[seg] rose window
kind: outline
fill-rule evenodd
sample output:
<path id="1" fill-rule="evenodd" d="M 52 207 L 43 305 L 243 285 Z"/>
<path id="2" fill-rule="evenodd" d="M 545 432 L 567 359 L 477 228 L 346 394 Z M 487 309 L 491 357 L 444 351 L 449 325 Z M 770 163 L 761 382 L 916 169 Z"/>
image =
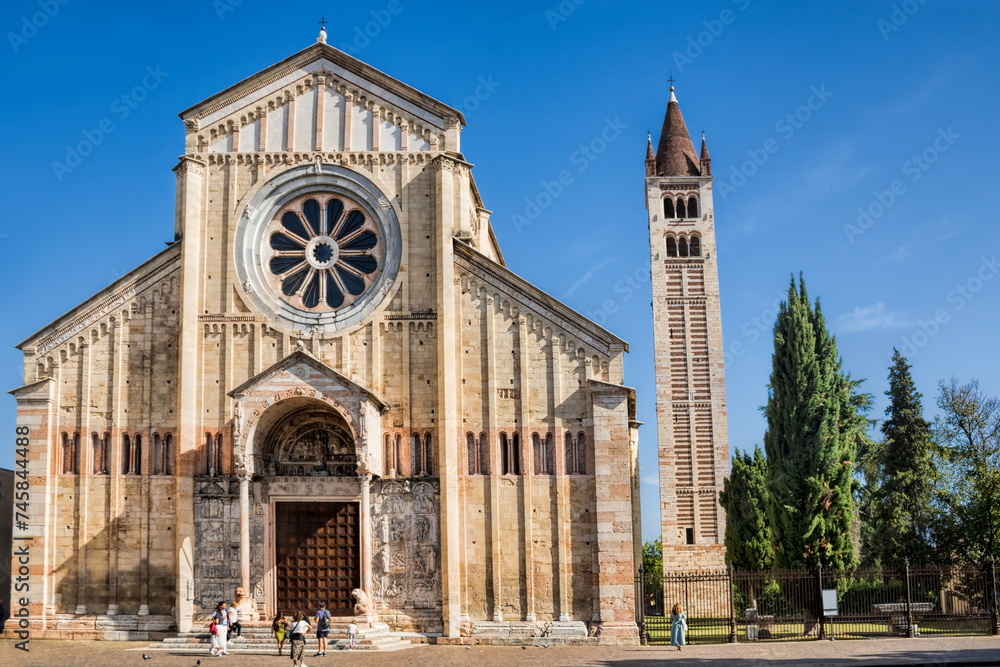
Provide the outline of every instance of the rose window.
<path id="1" fill-rule="evenodd" d="M 270 272 L 269 281 L 292 305 L 316 312 L 329 312 L 352 304 L 363 296 L 376 278 L 382 261 L 382 245 L 377 226 L 370 215 L 359 205 L 343 196 L 320 195 L 314 193 L 288 202 L 267 227 L 266 237 L 271 254 L 266 264 Z"/>

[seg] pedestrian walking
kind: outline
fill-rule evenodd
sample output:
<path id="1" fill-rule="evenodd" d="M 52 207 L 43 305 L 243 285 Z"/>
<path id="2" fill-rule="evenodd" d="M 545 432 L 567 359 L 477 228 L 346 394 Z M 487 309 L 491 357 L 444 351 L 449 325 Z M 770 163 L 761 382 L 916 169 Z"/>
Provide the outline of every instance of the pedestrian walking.
<path id="1" fill-rule="evenodd" d="M 355 648 L 356 639 L 358 628 L 353 619 L 348 626 L 347 632 L 348 636 L 348 650 Z"/>
<path id="2" fill-rule="evenodd" d="M 678 650 L 682 650 L 682 646 L 686 644 L 687 622 L 687 617 L 680 603 L 676 603 L 671 610 L 671 646 L 677 646 Z"/>
<path id="3" fill-rule="evenodd" d="M 306 635 L 311 628 L 306 620 L 306 615 L 300 611 L 296 611 L 293 617 L 293 622 L 290 628 L 290 656 L 293 662 L 293 667 L 306 667 L 303 660 L 305 647 Z"/>
<path id="4" fill-rule="evenodd" d="M 328 638 L 331 625 L 331 614 L 326 608 L 326 603 L 321 603 L 319 609 L 316 614 L 316 620 L 318 647 L 317 652 L 314 656 L 326 656 Z"/>
<path id="5" fill-rule="evenodd" d="M 274 618 L 272 624 L 272 633 L 277 643 L 278 649 L 278 656 L 282 655 L 282 650 L 288 634 L 288 624 L 283 615 L 279 612 Z"/>
<path id="6" fill-rule="evenodd" d="M 230 604 L 227 608 L 229 625 L 229 632 L 228 639 L 231 640 L 237 639 L 241 639 L 241 626 L 239 620 L 239 613 L 235 604 Z"/>
<path id="7" fill-rule="evenodd" d="M 211 648 L 210 652 L 212 656 L 229 655 L 227 648 L 229 626 L 229 617 L 226 602 L 221 600 L 212 614 L 210 622 L 208 626 L 210 634 Z"/>

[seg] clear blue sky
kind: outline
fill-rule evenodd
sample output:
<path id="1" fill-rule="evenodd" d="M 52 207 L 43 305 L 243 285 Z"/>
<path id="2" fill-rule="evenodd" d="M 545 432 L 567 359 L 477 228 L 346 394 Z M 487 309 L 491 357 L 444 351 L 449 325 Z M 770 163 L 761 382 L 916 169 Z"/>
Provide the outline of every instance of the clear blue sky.
<path id="1" fill-rule="evenodd" d="M 880 418 L 892 346 L 905 346 L 927 406 L 932 408 L 938 380 L 978 378 L 989 393 L 999 395 L 997 326 L 1000 309 L 1000 254 L 997 110 L 1000 106 L 1000 3 L 984 0 L 843 0 L 826 2 L 554 0 L 547 2 L 296 2 L 285 5 L 244 0 L 161 3 L 12 0 L 1 8 L 4 143 L 0 267 L 10 282 L 0 297 L 0 377 L 6 390 L 21 385 L 21 354 L 12 346 L 161 250 L 173 234 L 174 166 L 184 144 L 178 112 L 313 43 L 319 17 L 328 18 L 331 45 L 347 45 L 360 59 L 467 113 L 462 141 L 510 268 L 631 342 L 625 379 L 638 390 L 643 473 L 644 538 L 658 535 L 648 245 L 642 181 L 646 131 L 659 132 L 671 68 L 688 128 L 708 135 L 716 178 L 716 220 L 727 368 L 730 443 L 744 449 L 762 441 L 774 308 L 792 273 L 804 271 L 811 294 L 819 295 L 849 371 L 877 396 Z M 0 466 L 13 465 L 14 400 L 0 402 Z M 53 168 L 87 133 L 95 147 L 69 172 Z M 567 168 L 574 181 L 550 202 L 538 195 Z M 603 134 L 613 138 L 592 160 L 577 151 Z M 529 208 L 526 199 L 545 204 L 529 226 L 513 222 Z"/>

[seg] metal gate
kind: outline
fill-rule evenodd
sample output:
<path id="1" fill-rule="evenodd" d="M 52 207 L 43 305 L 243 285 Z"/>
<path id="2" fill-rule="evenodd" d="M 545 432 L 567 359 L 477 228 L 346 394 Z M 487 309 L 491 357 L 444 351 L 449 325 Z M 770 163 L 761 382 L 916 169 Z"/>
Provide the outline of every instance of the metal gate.
<path id="1" fill-rule="evenodd" d="M 285 502 L 276 504 L 275 513 L 276 527 L 275 538 L 278 610 L 289 615 L 297 610 L 311 615 L 323 601 L 333 614 L 349 615 L 353 613 L 352 590 L 360 585 L 360 554 L 358 530 L 358 507 L 356 503 Z"/>

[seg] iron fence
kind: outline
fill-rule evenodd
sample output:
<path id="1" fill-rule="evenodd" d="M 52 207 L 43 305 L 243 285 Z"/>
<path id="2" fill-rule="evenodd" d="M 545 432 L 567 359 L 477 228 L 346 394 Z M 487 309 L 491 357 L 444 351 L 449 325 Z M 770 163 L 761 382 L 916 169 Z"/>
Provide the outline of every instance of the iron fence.
<path id="1" fill-rule="evenodd" d="M 670 643 L 670 609 L 679 602 L 687 613 L 687 643 L 716 643 L 725 642 L 1000 634 L 1000 616 L 996 567 L 992 563 L 984 567 L 905 567 L 899 570 L 861 569 L 850 571 L 777 571 L 755 572 L 736 571 L 666 574 L 661 578 L 646 577 L 641 571 L 636 579 L 637 600 L 642 601 L 637 616 L 645 643 Z"/>

